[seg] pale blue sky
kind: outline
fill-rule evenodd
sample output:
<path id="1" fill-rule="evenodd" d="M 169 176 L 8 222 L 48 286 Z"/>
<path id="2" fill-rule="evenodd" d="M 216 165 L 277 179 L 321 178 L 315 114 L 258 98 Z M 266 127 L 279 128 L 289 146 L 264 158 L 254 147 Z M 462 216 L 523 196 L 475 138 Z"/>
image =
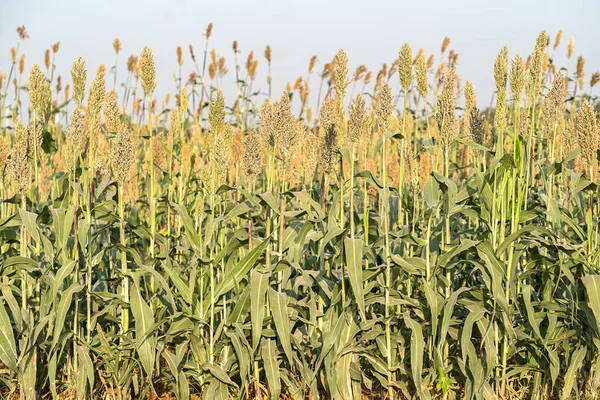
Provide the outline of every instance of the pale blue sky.
<path id="1" fill-rule="evenodd" d="M 323 63 L 330 61 L 340 47 L 348 53 L 351 72 L 360 64 L 365 64 L 375 75 L 382 63 L 393 61 L 404 40 L 411 44 L 415 53 L 422 46 L 427 54 L 434 53 L 438 63 L 441 39 L 447 35 L 452 39 L 450 47 L 459 53 L 458 70 L 463 82 L 468 79 L 474 81 L 480 107 L 488 105 L 493 89 L 493 59 L 504 44 L 508 45 L 511 57 L 518 51 L 525 56 L 532 51 L 537 33 L 545 28 L 553 39 L 560 27 L 564 29 L 563 41 L 556 57 L 560 66 L 566 59 L 566 46 L 571 36 L 575 36 L 575 50 L 571 70 L 577 56 L 582 55 L 586 58 L 586 86 L 592 73 L 600 69 L 600 25 L 597 21 L 600 10 L 600 0 L 554 1 L 509 0 L 492 2 L 474 0 L 386 1 L 379 0 L 361 1 L 350 0 L 342 1 L 214 1 L 106 0 L 102 1 L 76 0 L 0 0 L 0 70 L 6 71 L 10 66 L 10 49 L 17 41 L 16 27 L 25 24 L 31 37 L 21 47 L 27 54 L 27 70 L 33 62 L 42 64 L 45 49 L 57 41 L 61 41 L 57 61 L 57 73 L 70 80 L 68 72 L 76 56 L 83 56 L 88 63 L 89 74 L 93 75 L 98 65 L 103 63 L 110 67 L 114 64 L 113 38 L 119 37 L 123 44 L 119 68 L 123 79 L 126 59 L 130 54 L 138 54 L 144 45 L 151 46 L 156 56 L 158 80 L 157 93 L 161 96 L 175 88 L 172 75 L 177 70 L 175 49 L 179 44 L 185 49 L 184 77 L 192 70 L 187 47 L 192 43 L 199 57 L 204 43 L 203 33 L 207 24 L 212 21 L 214 26 L 210 47 L 215 47 L 219 56 L 225 55 L 230 72 L 226 77 L 225 99 L 231 104 L 234 91 L 232 40 L 238 40 L 244 60 L 248 51 L 253 50 L 259 60 L 260 80 L 258 84 L 266 90 L 264 51 L 265 45 L 271 45 L 273 53 L 273 95 L 281 93 L 287 81 L 294 82 L 298 75 L 305 75 L 310 56 L 317 55 L 319 60 L 316 70 L 321 71 Z M 317 79 L 313 77 L 312 94 L 316 97 Z"/>

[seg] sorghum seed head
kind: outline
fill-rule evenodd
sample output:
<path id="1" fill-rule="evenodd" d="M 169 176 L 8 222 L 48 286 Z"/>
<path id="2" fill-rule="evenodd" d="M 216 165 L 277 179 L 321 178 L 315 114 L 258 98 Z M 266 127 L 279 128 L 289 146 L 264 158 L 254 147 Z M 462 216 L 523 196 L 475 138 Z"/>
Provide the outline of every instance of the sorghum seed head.
<path id="1" fill-rule="evenodd" d="M 470 110 L 469 119 L 471 136 L 474 142 L 478 144 L 482 145 L 484 141 L 485 131 L 484 122 L 485 118 L 484 114 L 479 111 L 480 110 L 475 107 Z"/>
<path id="2" fill-rule="evenodd" d="M 272 56 L 271 49 L 271 48 L 268 44 L 265 49 L 265 53 L 264 54 L 265 58 L 269 64 L 270 62 L 271 64 L 271 54 Z"/>
<path id="3" fill-rule="evenodd" d="M 412 53 L 412 49 L 410 45 L 405 42 L 402 46 L 399 52 L 398 63 L 398 67 L 400 82 L 405 91 L 407 91 L 412 83 L 413 79 L 413 72 Z"/>
<path id="4" fill-rule="evenodd" d="M 334 81 L 337 99 L 338 98 L 341 102 L 345 96 L 347 87 L 350 84 L 347 78 L 348 72 L 348 59 L 346 54 L 344 50 L 340 49 L 335 57 L 334 62 Z"/>
<path id="5" fill-rule="evenodd" d="M 181 46 L 178 46 L 176 50 L 177 58 L 177 62 L 180 67 L 183 63 L 182 48 Z"/>
<path id="6" fill-rule="evenodd" d="M 556 38 L 555 36 L 554 49 L 555 51 L 559 46 L 560 45 L 563 33 L 563 29 L 560 29 L 557 33 Z"/>
<path id="7" fill-rule="evenodd" d="M 24 40 L 29 38 L 29 36 L 26 30 L 25 25 L 21 26 L 16 29 L 19 35 L 20 40 Z"/>
<path id="8" fill-rule="evenodd" d="M 466 112 L 468 112 L 476 106 L 476 96 L 474 86 L 472 82 L 468 80 L 465 84 L 464 90 L 465 98 L 465 104 Z"/>
<path id="9" fill-rule="evenodd" d="M 103 112 L 104 114 L 105 124 L 107 132 L 116 132 L 120 127 L 120 115 L 121 113 L 119 107 L 116 93 L 114 91 L 110 91 L 105 98 Z"/>
<path id="10" fill-rule="evenodd" d="M 180 109 L 183 114 L 184 119 L 185 118 L 187 114 L 188 106 L 188 98 L 187 89 L 185 85 L 182 89 L 181 94 L 180 105 Z"/>
<path id="11" fill-rule="evenodd" d="M 29 93 L 31 107 L 36 113 L 39 118 L 46 118 L 49 111 L 51 100 L 51 88 L 49 82 L 41 70 L 38 64 L 34 64 L 29 73 L 27 86 Z"/>
<path id="12" fill-rule="evenodd" d="M 442 42 L 441 49 L 442 55 L 445 52 L 450 43 L 450 38 L 446 36 L 443 40 Z"/>
<path id="13" fill-rule="evenodd" d="M 533 52 L 529 69 L 529 77 L 528 82 L 529 88 L 529 96 L 534 98 L 538 95 L 542 85 L 543 75 L 543 62 L 545 54 L 545 49 L 548 42 L 548 37 L 546 31 L 544 30 L 537 36 L 536 44 Z"/>
<path id="14" fill-rule="evenodd" d="M 594 164 L 596 160 L 596 155 L 598 147 L 598 136 L 596 114 L 593 106 L 585 99 L 580 109 L 575 116 L 575 130 L 577 134 L 580 148 L 583 156 L 590 165 Z"/>
<path id="15" fill-rule="evenodd" d="M 393 96 L 391 87 L 386 83 L 382 87 L 378 93 L 377 98 L 376 112 L 377 120 L 377 125 L 379 129 L 381 134 L 386 134 L 389 125 L 389 121 L 393 111 Z"/>
<path id="16" fill-rule="evenodd" d="M 91 84 L 89 93 L 88 104 L 88 112 L 90 117 L 93 121 L 97 121 L 99 116 L 100 110 L 104 102 L 105 94 L 106 90 L 105 83 L 105 69 L 101 66 L 98 70 L 96 75 Z"/>
<path id="17" fill-rule="evenodd" d="M 595 72 L 592 76 L 590 82 L 590 87 L 594 87 L 599 81 L 600 83 L 600 72 Z"/>
<path id="18" fill-rule="evenodd" d="M 508 70 L 508 47 L 504 46 L 497 56 L 495 60 L 494 67 L 494 74 L 497 90 L 505 89 L 507 84 Z"/>
<path id="19" fill-rule="evenodd" d="M 568 45 L 567 52 L 567 56 L 569 60 L 572 56 L 574 51 L 574 37 L 571 37 Z"/>
<path id="20" fill-rule="evenodd" d="M 427 73 L 428 67 L 424 53 L 417 56 L 415 64 L 415 69 L 417 85 L 417 88 L 421 96 L 425 99 L 427 98 L 429 89 L 428 75 Z"/>
<path id="21" fill-rule="evenodd" d="M 142 51 L 139 59 L 140 64 L 142 84 L 145 96 L 151 96 L 156 88 L 156 72 L 155 67 L 154 56 L 152 51 L 149 47 L 145 46 Z"/>
<path id="22" fill-rule="evenodd" d="M 51 63 L 50 56 L 50 50 L 48 49 L 45 50 L 44 59 L 44 64 L 47 70 L 51 69 L 50 68 L 50 61 Z"/>
<path id="23" fill-rule="evenodd" d="M 520 54 L 518 52 L 512 60 L 510 75 L 510 86 L 512 95 L 514 99 L 518 99 L 522 92 L 525 85 L 525 64 Z"/>
<path id="24" fill-rule="evenodd" d="M 359 94 L 355 98 L 349 108 L 349 117 L 347 134 L 349 142 L 355 147 L 363 135 L 366 127 L 367 117 L 364 98 Z"/>
<path id="25" fill-rule="evenodd" d="M 19 64 L 18 68 L 19 72 L 19 75 L 22 75 L 24 71 L 25 59 L 25 53 L 22 53 L 20 58 L 19 60 Z"/>
<path id="26" fill-rule="evenodd" d="M 330 97 L 324 102 L 320 115 L 321 139 L 321 163 L 325 171 L 330 171 L 335 166 L 337 159 L 337 154 L 339 147 L 339 138 L 338 140 L 339 128 L 338 124 L 339 122 L 338 103 L 334 97 Z"/>
<path id="27" fill-rule="evenodd" d="M 181 121 L 181 117 L 180 112 L 178 108 L 174 108 L 171 113 L 170 118 L 169 133 L 172 138 L 176 138 L 181 136 L 182 130 Z"/>
<path id="28" fill-rule="evenodd" d="M 86 150 L 88 138 L 89 122 L 82 108 L 76 108 L 71 114 L 70 119 L 70 123 L 66 131 L 66 140 L 72 153 L 71 156 L 76 157 L 83 154 Z"/>
<path id="29" fill-rule="evenodd" d="M 113 154 L 112 161 L 114 174 L 119 182 L 125 182 L 129 176 L 129 171 L 134 160 L 133 144 L 132 143 L 131 135 L 128 129 L 125 125 L 121 125 L 113 142 Z"/>
<path id="30" fill-rule="evenodd" d="M 213 23 L 211 21 L 206 28 L 205 36 L 207 40 L 210 38 L 212 31 L 213 27 Z"/>
<path id="31" fill-rule="evenodd" d="M 15 186 L 20 193 L 24 193 L 28 190 L 30 183 L 30 164 L 28 160 L 28 143 L 27 132 L 25 127 L 20 120 L 17 120 L 15 127 L 15 137 L 13 146 L 11 152 L 11 156 L 9 164 L 9 170 Z"/>
<path id="32" fill-rule="evenodd" d="M 243 173 L 251 187 L 256 178 L 263 168 L 264 166 L 264 142 L 258 132 L 253 129 L 247 135 L 244 140 L 243 163 Z"/>
<path id="33" fill-rule="evenodd" d="M 4 169 L 6 165 L 8 160 L 8 156 L 10 153 L 10 148 L 8 138 L 4 136 L 0 136 L 0 180 L 4 179 L 3 178 L 4 173 Z"/>
<path id="34" fill-rule="evenodd" d="M 73 98 L 79 106 L 83 101 L 85 94 L 85 90 L 87 79 L 87 71 L 84 59 L 82 57 L 78 57 L 73 64 L 71 71 L 72 82 L 73 84 Z"/>
<path id="35" fill-rule="evenodd" d="M 308 69 L 308 73 L 311 73 L 315 65 L 317 60 L 317 56 L 312 56 L 310 60 Z"/>
<path id="36" fill-rule="evenodd" d="M 455 113 L 456 103 L 454 93 L 455 93 L 456 77 L 454 68 L 449 68 L 444 76 L 442 92 L 438 101 L 438 112 L 436 118 L 441 135 L 443 146 L 449 146 L 458 134 L 458 122 Z"/>
<path id="37" fill-rule="evenodd" d="M 120 52 L 121 48 L 121 42 L 119 38 L 115 38 L 113 41 L 112 45 L 115 52 L 117 54 Z"/>

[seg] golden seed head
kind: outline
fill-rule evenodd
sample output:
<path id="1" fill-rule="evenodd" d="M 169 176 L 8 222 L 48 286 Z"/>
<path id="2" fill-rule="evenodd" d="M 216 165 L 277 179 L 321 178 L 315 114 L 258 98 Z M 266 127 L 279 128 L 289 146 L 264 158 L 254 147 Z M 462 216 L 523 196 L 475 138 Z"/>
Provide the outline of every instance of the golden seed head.
<path id="1" fill-rule="evenodd" d="M 367 116 L 364 98 L 359 94 L 354 99 L 349 108 L 349 117 L 347 135 L 348 139 L 353 146 L 356 146 L 364 134 L 366 128 Z"/>
<path id="2" fill-rule="evenodd" d="M 153 148 L 152 146 L 153 154 L 153 161 L 155 166 L 160 169 L 166 170 L 167 153 L 165 147 L 167 140 L 165 132 L 164 131 L 157 134 L 152 137 L 153 143 Z"/>
<path id="3" fill-rule="evenodd" d="M 433 67 L 435 61 L 435 57 L 432 53 L 427 59 L 427 69 L 429 69 Z"/>
<path id="4" fill-rule="evenodd" d="M 584 69 L 585 59 L 581 56 L 579 56 L 577 60 L 576 75 L 578 78 L 584 75 Z"/>
<path id="5" fill-rule="evenodd" d="M 142 87 L 144 91 L 145 96 L 150 97 L 153 93 L 156 87 L 156 72 L 155 67 L 154 56 L 152 51 L 149 47 L 145 46 L 142 51 L 139 59 L 141 74 L 140 74 L 142 81 Z"/>
<path id="6" fill-rule="evenodd" d="M 438 100 L 438 112 L 436 117 L 442 140 L 442 144 L 445 146 L 449 146 L 458 134 L 458 122 L 455 113 L 456 103 L 455 98 L 456 76 L 454 68 L 449 68 L 444 76 L 442 92 Z"/>
<path id="7" fill-rule="evenodd" d="M 210 38 L 212 31 L 213 27 L 213 23 L 211 21 L 206 28 L 205 36 L 207 40 Z"/>
<path id="8" fill-rule="evenodd" d="M 505 89 L 507 84 L 508 72 L 508 47 L 504 46 L 497 56 L 495 60 L 494 67 L 494 74 L 496 85 L 497 90 Z"/>
<path id="9" fill-rule="evenodd" d="M 554 49 L 555 51 L 560 45 L 563 33 L 563 29 L 560 29 L 557 33 L 556 38 L 555 36 Z"/>
<path id="10" fill-rule="evenodd" d="M 127 127 L 123 124 L 119 129 L 115 138 L 113 141 L 112 150 L 112 161 L 114 174 L 119 182 L 125 182 L 130 176 L 129 172 L 134 160 L 134 156 L 133 145 L 131 135 Z"/>
<path id="11" fill-rule="evenodd" d="M 590 82 L 590 86 L 593 87 L 597 84 L 596 83 L 600 82 L 600 72 L 594 72 L 592 76 Z"/>
<path id="12" fill-rule="evenodd" d="M 10 154 L 11 154 L 9 165 L 8 165 L 10 173 L 16 188 L 20 193 L 24 193 L 29 189 L 30 181 L 30 164 L 28 160 L 28 142 L 27 131 L 21 121 L 17 120 L 15 127 L 15 137 L 13 146 Z"/>
<path id="13" fill-rule="evenodd" d="M 320 115 L 321 138 L 321 164 L 323 167 L 324 171 L 329 171 L 335 166 L 337 159 L 337 153 L 339 149 L 339 141 L 338 137 L 339 133 L 339 118 L 338 103 L 334 97 L 329 97 L 323 104 Z"/>
<path id="14" fill-rule="evenodd" d="M 442 41 L 441 50 L 442 55 L 446 50 L 450 43 L 450 38 L 446 36 Z"/>
<path id="15" fill-rule="evenodd" d="M 583 157 L 584 157 L 589 165 L 595 164 L 598 145 L 598 132 L 596 114 L 593 106 L 585 99 L 580 109 L 575 116 L 575 129 Z"/>
<path id="16" fill-rule="evenodd" d="M 107 132 L 116 132 L 120 127 L 121 122 L 120 117 L 121 114 L 116 93 L 114 91 L 110 91 L 106 96 L 104 103 L 104 116 L 106 128 Z"/>
<path id="17" fill-rule="evenodd" d="M 421 53 L 421 54 L 417 56 L 415 64 L 415 71 L 417 84 L 417 88 L 421 96 L 425 99 L 427 98 L 429 89 L 428 73 L 427 72 L 428 68 L 426 60 L 425 55 Z"/>
<path id="18" fill-rule="evenodd" d="M 317 60 L 317 56 L 312 56 L 309 63 L 308 69 L 308 73 L 311 73 L 314 68 L 315 65 Z"/>
<path id="19" fill-rule="evenodd" d="M 212 140 L 213 140 L 222 133 L 224 126 L 225 114 L 224 99 L 222 93 L 217 89 L 213 94 L 210 101 L 209 108 L 209 115 L 208 119 L 210 128 L 209 130 L 211 135 Z"/>
<path id="20" fill-rule="evenodd" d="M 337 99 L 338 98 L 341 102 L 345 96 L 347 87 L 350 83 L 347 77 L 348 73 L 348 59 L 346 54 L 344 50 L 340 49 L 335 57 L 334 62 L 334 81 Z"/>
<path id="21" fill-rule="evenodd" d="M 133 72 L 138 62 L 138 58 L 136 56 L 132 55 L 130 55 L 127 62 L 127 68 L 128 72 Z"/>
<path id="22" fill-rule="evenodd" d="M 25 61 L 25 53 L 22 53 L 20 58 L 19 61 L 18 71 L 19 69 L 19 75 L 22 75 L 24 71 Z"/>
<path id="23" fill-rule="evenodd" d="M 236 53 L 238 52 L 238 44 L 237 40 L 234 40 L 232 46 L 232 48 L 235 54 Z"/>
<path id="24" fill-rule="evenodd" d="M 299 76 L 295 82 L 293 86 L 293 90 L 298 90 L 302 84 L 303 79 L 302 76 Z"/>
<path id="25" fill-rule="evenodd" d="M 569 60 L 572 56 L 574 51 L 574 37 L 571 37 L 568 45 L 567 52 L 567 56 Z"/>
<path id="26" fill-rule="evenodd" d="M 272 56 L 271 49 L 271 48 L 268 44 L 265 49 L 264 56 L 268 63 L 271 63 L 271 54 Z"/>
<path id="27" fill-rule="evenodd" d="M 49 115 L 51 100 L 51 90 L 50 83 L 41 70 L 38 64 L 34 64 L 29 73 L 27 87 L 29 94 L 31 108 L 35 111 L 38 117 L 45 121 Z"/>
<path id="28" fill-rule="evenodd" d="M 186 86 L 183 86 L 181 93 L 180 104 L 180 108 L 184 118 L 186 117 L 188 108 L 188 97 L 187 90 Z"/>
<path id="29" fill-rule="evenodd" d="M 44 64 L 47 70 L 51 69 L 50 68 L 50 61 L 51 63 L 50 56 L 50 50 L 48 49 L 45 50 L 44 59 Z"/>
<path id="30" fill-rule="evenodd" d="M 377 125 L 379 130 L 381 134 L 386 134 L 389 126 L 389 122 L 393 111 L 393 96 L 391 87 L 386 83 L 382 87 L 378 93 L 377 98 L 376 110 L 375 110 L 377 118 Z"/>
<path id="31" fill-rule="evenodd" d="M 293 114 L 290 94 L 284 91 L 277 102 L 273 103 L 274 114 L 275 118 L 273 127 L 275 132 L 275 137 L 277 141 L 277 145 L 282 161 L 285 170 L 289 167 L 288 163 L 290 162 L 295 151 L 299 132 L 299 126 Z"/>
<path id="32" fill-rule="evenodd" d="M 97 73 L 91 84 L 89 92 L 88 105 L 88 112 L 90 117 L 93 121 L 97 121 L 100 113 L 101 108 L 104 102 L 105 94 L 106 90 L 105 85 L 105 78 L 104 74 L 105 70 L 101 65 L 97 72 Z"/>
<path id="33" fill-rule="evenodd" d="M 246 136 L 244 140 L 243 163 L 243 172 L 250 187 L 251 187 L 262 170 L 264 166 L 264 142 L 261 137 L 261 136 L 257 131 L 253 129 Z"/>
<path id="34" fill-rule="evenodd" d="M 468 80 L 465 84 L 464 92 L 465 96 L 465 104 L 466 112 L 468 112 L 476 106 L 476 96 L 474 86 L 472 82 Z"/>
<path id="35" fill-rule="evenodd" d="M 511 64 L 510 79 L 510 86 L 512 95 L 514 99 L 518 99 L 522 92 L 525 85 L 525 64 L 520 54 L 521 53 L 517 53 L 513 59 Z"/>
<path id="36" fill-rule="evenodd" d="M 478 108 L 475 107 L 470 110 L 469 117 L 469 128 L 471 136 L 474 142 L 481 145 L 484 143 L 485 131 L 485 124 L 484 126 L 485 117 L 484 113 L 480 112 Z"/>
<path id="37" fill-rule="evenodd" d="M 181 117 L 180 113 L 179 108 L 174 108 L 170 114 L 169 135 L 173 138 L 181 137 L 182 133 Z"/>
<path id="38" fill-rule="evenodd" d="M 276 142 L 275 119 L 275 112 L 273 104 L 267 99 L 261 106 L 260 111 L 260 126 L 259 130 L 265 144 L 271 153 L 275 147 Z"/>
<path id="39" fill-rule="evenodd" d="M 406 92 L 412 83 L 413 79 L 413 72 L 412 53 L 412 49 L 410 45 L 405 42 L 399 51 L 398 64 L 399 77 L 401 85 Z"/>
<path id="40" fill-rule="evenodd" d="M 0 136 L 0 180 L 4 179 L 3 178 L 4 173 L 4 169 L 7 163 L 9 154 L 10 154 L 10 147 L 8 138 L 5 136 Z"/>
<path id="41" fill-rule="evenodd" d="M 118 54 L 120 52 L 122 43 L 121 42 L 119 38 L 118 37 L 114 39 L 112 44 L 113 48 L 114 49 L 116 54 Z"/>
<path id="42" fill-rule="evenodd" d="M 564 112 L 564 103 L 567 97 L 567 84 L 566 80 L 560 71 L 554 78 L 551 89 L 545 97 L 542 112 L 542 120 L 543 132 L 546 137 L 553 137 L 556 129 L 556 125 L 560 117 Z"/>
<path id="43" fill-rule="evenodd" d="M 182 48 L 181 46 L 180 46 L 178 46 L 176 50 L 177 58 L 177 62 L 180 67 L 183 63 Z"/>
<path id="44" fill-rule="evenodd" d="M 71 114 L 70 119 L 70 123 L 66 131 L 66 141 L 69 146 L 69 150 L 71 151 L 71 158 L 76 157 L 85 153 L 88 142 L 89 125 L 89 121 L 83 109 L 77 107 Z"/>
<path id="45" fill-rule="evenodd" d="M 530 98 L 534 98 L 539 94 L 543 81 L 543 62 L 545 54 L 545 49 L 548 42 L 548 37 L 546 32 L 544 29 L 538 36 L 536 40 L 536 44 L 531 59 L 531 63 L 529 69 L 528 90 Z"/>
<path id="46" fill-rule="evenodd" d="M 19 35 L 20 40 L 24 40 L 29 38 L 29 36 L 26 30 L 25 25 L 21 26 L 16 29 Z"/>
<path id="47" fill-rule="evenodd" d="M 80 105 L 82 104 L 85 94 L 85 89 L 87 81 L 87 71 L 85 62 L 82 57 L 78 57 L 73 64 L 71 71 L 72 80 L 74 93 L 73 92 L 73 97 L 77 104 Z"/>
<path id="48" fill-rule="evenodd" d="M 233 131 L 231 125 L 225 124 L 222 133 L 216 137 L 214 144 L 214 148 L 211 152 L 211 161 L 215 169 L 217 181 L 217 188 L 225 182 L 231 161 L 231 148 L 233 140 Z"/>

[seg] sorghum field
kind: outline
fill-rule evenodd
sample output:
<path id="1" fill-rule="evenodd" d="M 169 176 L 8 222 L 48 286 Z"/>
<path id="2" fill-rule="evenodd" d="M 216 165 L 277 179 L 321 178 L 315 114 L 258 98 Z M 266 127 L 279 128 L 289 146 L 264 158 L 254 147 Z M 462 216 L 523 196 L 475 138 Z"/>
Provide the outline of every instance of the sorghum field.
<path id="1" fill-rule="evenodd" d="M 263 56 L 241 53 L 235 41 L 227 61 L 209 50 L 213 24 L 206 29 L 201 49 L 173 49 L 174 82 L 157 82 L 152 48 L 124 60 L 119 39 L 114 39 L 115 63 L 89 72 L 82 57 L 73 61 L 70 77 L 55 74 L 54 56 L 59 50 L 59 42 L 46 52 L 45 63 L 26 69 L 19 45 L 29 37 L 24 27 L 18 27 L 10 63 L 0 75 L 0 275 L 0 392 L 3 399 L 385 399 L 597 399 L 600 388 L 600 284 L 598 174 L 599 123 L 592 88 L 600 79 L 600 73 L 585 75 L 583 57 L 574 58 L 574 41 L 561 45 L 562 30 L 552 39 L 545 30 L 531 40 L 531 55 L 512 54 L 502 47 L 488 73 L 497 88 L 491 108 L 477 109 L 475 86 L 456 75 L 457 54 L 446 37 L 432 56 L 403 43 L 395 61 L 375 74 L 362 66 L 352 73 L 342 49 L 329 64 L 307 59 L 307 71 L 282 93 L 271 93 L 271 49 L 267 46 Z M 225 99 L 220 90 L 225 83 L 237 85 L 237 97 Z M 269 71 L 266 83 L 255 80 L 258 67 Z M 568 66 L 553 64 L 557 53 L 567 54 Z M 155 88 L 164 86 L 171 95 L 158 99 Z"/>

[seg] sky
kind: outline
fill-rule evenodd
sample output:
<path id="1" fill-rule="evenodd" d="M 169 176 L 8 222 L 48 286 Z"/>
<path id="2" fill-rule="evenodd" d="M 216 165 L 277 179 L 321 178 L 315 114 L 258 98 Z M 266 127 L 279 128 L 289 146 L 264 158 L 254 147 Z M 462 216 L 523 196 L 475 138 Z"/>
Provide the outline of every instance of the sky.
<path id="1" fill-rule="evenodd" d="M 457 69 L 462 81 L 471 80 L 475 86 L 480 108 L 488 105 L 494 89 L 493 69 L 494 57 L 507 44 L 511 58 L 519 51 L 525 57 L 533 50 L 537 34 L 545 28 L 553 41 L 558 29 L 564 29 L 562 44 L 555 56 L 558 65 L 565 65 L 567 43 L 572 35 L 575 39 L 575 52 L 569 69 L 574 70 L 577 56 L 585 56 L 586 86 L 593 72 L 600 70 L 600 25 L 597 20 L 600 10 L 600 0 L 554 1 L 511 0 L 497 1 L 469 0 L 390 1 L 320 0 L 241 1 L 161 0 L 0 0 L 0 70 L 7 71 L 10 67 L 10 50 L 17 42 L 16 26 L 25 25 L 31 38 L 22 43 L 21 48 L 26 54 L 26 71 L 34 63 L 43 64 L 45 49 L 60 40 L 60 49 L 56 57 L 56 74 L 62 75 L 64 83 L 70 82 L 69 70 L 73 61 L 80 55 L 86 60 L 90 80 L 100 64 L 115 65 L 115 55 L 111 43 L 116 36 L 123 43 L 119 61 L 119 78 L 125 78 L 127 56 L 140 53 L 145 44 L 153 49 L 156 60 L 158 86 L 156 93 L 159 98 L 176 89 L 172 74 L 177 71 L 176 46 L 184 48 L 184 77 L 193 70 L 187 47 L 192 43 L 198 59 L 204 46 L 203 34 L 209 21 L 215 24 L 208 48 L 215 48 L 219 56 L 226 56 L 229 73 L 225 78 L 223 89 L 227 104 L 235 100 L 235 78 L 232 47 L 233 40 L 238 40 L 242 62 L 252 49 L 259 60 L 257 84 L 266 92 L 266 62 L 263 55 L 266 44 L 272 47 L 273 96 L 282 93 L 287 82 L 293 83 L 299 75 L 306 76 L 308 63 L 313 54 L 318 57 L 317 72 L 342 48 L 348 53 L 350 72 L 363 63 L 375 75 L 383 64 L 395 60 L 403 41 L 413 46 L 413 55 L 421 47 L 439 61 L 440 45 L 445 35 L 451 38 L 450 47 L 460 54 Z M 312 96 L 317 97 L 317 76 L 312 78 Z"/>

